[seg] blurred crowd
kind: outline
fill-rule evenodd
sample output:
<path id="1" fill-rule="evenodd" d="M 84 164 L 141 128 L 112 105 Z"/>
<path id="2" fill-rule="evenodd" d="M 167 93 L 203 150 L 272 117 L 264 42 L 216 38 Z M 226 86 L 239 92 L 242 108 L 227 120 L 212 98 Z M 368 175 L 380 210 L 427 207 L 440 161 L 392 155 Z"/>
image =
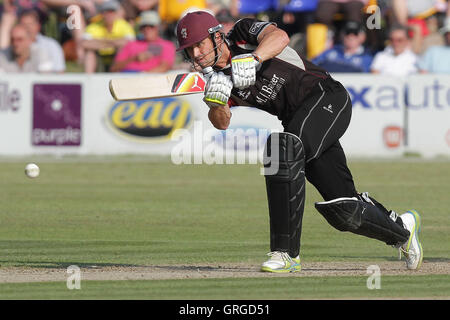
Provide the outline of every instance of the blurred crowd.
<path id="1" fill-rule="evenodd" d="M 181 53 L 176 52 L 175 26 L 179 18 L 188 11 L 201 9 L 208 10 L 223 24 L 225 33 L 229 31 L 237 20 L 244 17 L 254 17 L 261 20 L 274 22 L 290 36 L 290 46 L 306 57 L 330 72 L 349 72 L 376 73 L 403 76 L 415 73 L 450 73 L 450 6 L 447 0 L 125 0 L 0 0 L 0 72 L 36 72 L 61 73 L 75 70 L 88 73 L 103 72 L 163 72 L 173 69 L 191 69 Z"/>

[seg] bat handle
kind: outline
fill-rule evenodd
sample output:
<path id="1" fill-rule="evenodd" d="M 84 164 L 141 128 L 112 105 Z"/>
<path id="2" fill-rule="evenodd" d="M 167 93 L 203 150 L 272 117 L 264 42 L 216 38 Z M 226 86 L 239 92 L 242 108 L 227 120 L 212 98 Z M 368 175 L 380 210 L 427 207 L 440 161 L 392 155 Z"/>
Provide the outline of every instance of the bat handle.
<path id="1" fill-rule="evenodd" d="M 202 72 L 205 77 L 209 78 L 212 74 L 214 71 L 212 67 L 207 67 L 203 69 Z"/>

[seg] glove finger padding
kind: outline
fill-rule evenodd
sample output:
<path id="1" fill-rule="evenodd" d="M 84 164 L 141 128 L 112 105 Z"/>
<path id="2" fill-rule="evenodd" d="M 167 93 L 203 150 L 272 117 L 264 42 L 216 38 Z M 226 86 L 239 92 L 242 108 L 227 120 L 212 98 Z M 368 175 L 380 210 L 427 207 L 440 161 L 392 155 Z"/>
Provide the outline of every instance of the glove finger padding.
<path id="1" fill-rule="evenodd" d="M 231 62 L 233 79 L 234 86 L 239 89 L 244 89 L 254 84 L 256 80 L 256 72 L 260 65 L 260 64 L 255 58 L 252 54 L 242 54 L 236 56 L 232 58 Z"/>
<path id="2" fill-rule="evenodd" d="M 233 85 L 233 83 L 230 78 L 230 77 L 225 75 L 221 72 L 215 73 L 209 78 L 205 91 L 205 95 L 203 99 L 206 104 L 210 107 L 214 107 L 226 105 L 229 99 Z"/>

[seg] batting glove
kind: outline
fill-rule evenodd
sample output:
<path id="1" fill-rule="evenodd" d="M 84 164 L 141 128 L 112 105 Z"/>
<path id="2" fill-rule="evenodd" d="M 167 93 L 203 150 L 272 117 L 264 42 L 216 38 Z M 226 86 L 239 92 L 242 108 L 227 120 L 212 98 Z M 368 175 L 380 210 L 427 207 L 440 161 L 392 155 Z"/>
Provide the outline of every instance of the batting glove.
<path id="1" fill-rule="evenodd" d="M 233 87 L 233 83 L 230 78 L 230 77 L 221 72 L 218 73 L 214 72 L 209 78 L 205 89 L 203 101 L 210 107 L 217 107 L 226 105 L 228 101 L 231 94 L 231 91 Z"/>
<path id="2" fill-rule="evenodd" d="M 233 82 L 235 87 L 239 89 L 244 89 L 254 84 L 256 80 L 256 71 L 261 67 L 260 59 L 257 55 L 253 54 L 241 54 L 233 57 L 231 61 Z"/>

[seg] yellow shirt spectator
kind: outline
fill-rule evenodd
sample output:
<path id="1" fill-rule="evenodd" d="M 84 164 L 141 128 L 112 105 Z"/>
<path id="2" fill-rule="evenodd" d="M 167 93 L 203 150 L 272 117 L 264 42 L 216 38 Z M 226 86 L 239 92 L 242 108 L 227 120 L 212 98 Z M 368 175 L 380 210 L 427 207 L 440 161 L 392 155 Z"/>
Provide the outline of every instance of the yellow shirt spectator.
<path id="1" fill-rule="evenodd" d="M 111 31 L 107 29 L 103 21 L 95 22 L 88 25 L 85 30 L 84 39 L 88 40 L 93 39 L 104 39 L 109 40 L 124 39 L 135 40 L 135 33 L 133 28 L 126 20 L 122 19 L 118 19 L 114 21 Z M 103 48 L 98 51 L 100 55 L 111 55 L 115 53 L 115 48 Z"/>

